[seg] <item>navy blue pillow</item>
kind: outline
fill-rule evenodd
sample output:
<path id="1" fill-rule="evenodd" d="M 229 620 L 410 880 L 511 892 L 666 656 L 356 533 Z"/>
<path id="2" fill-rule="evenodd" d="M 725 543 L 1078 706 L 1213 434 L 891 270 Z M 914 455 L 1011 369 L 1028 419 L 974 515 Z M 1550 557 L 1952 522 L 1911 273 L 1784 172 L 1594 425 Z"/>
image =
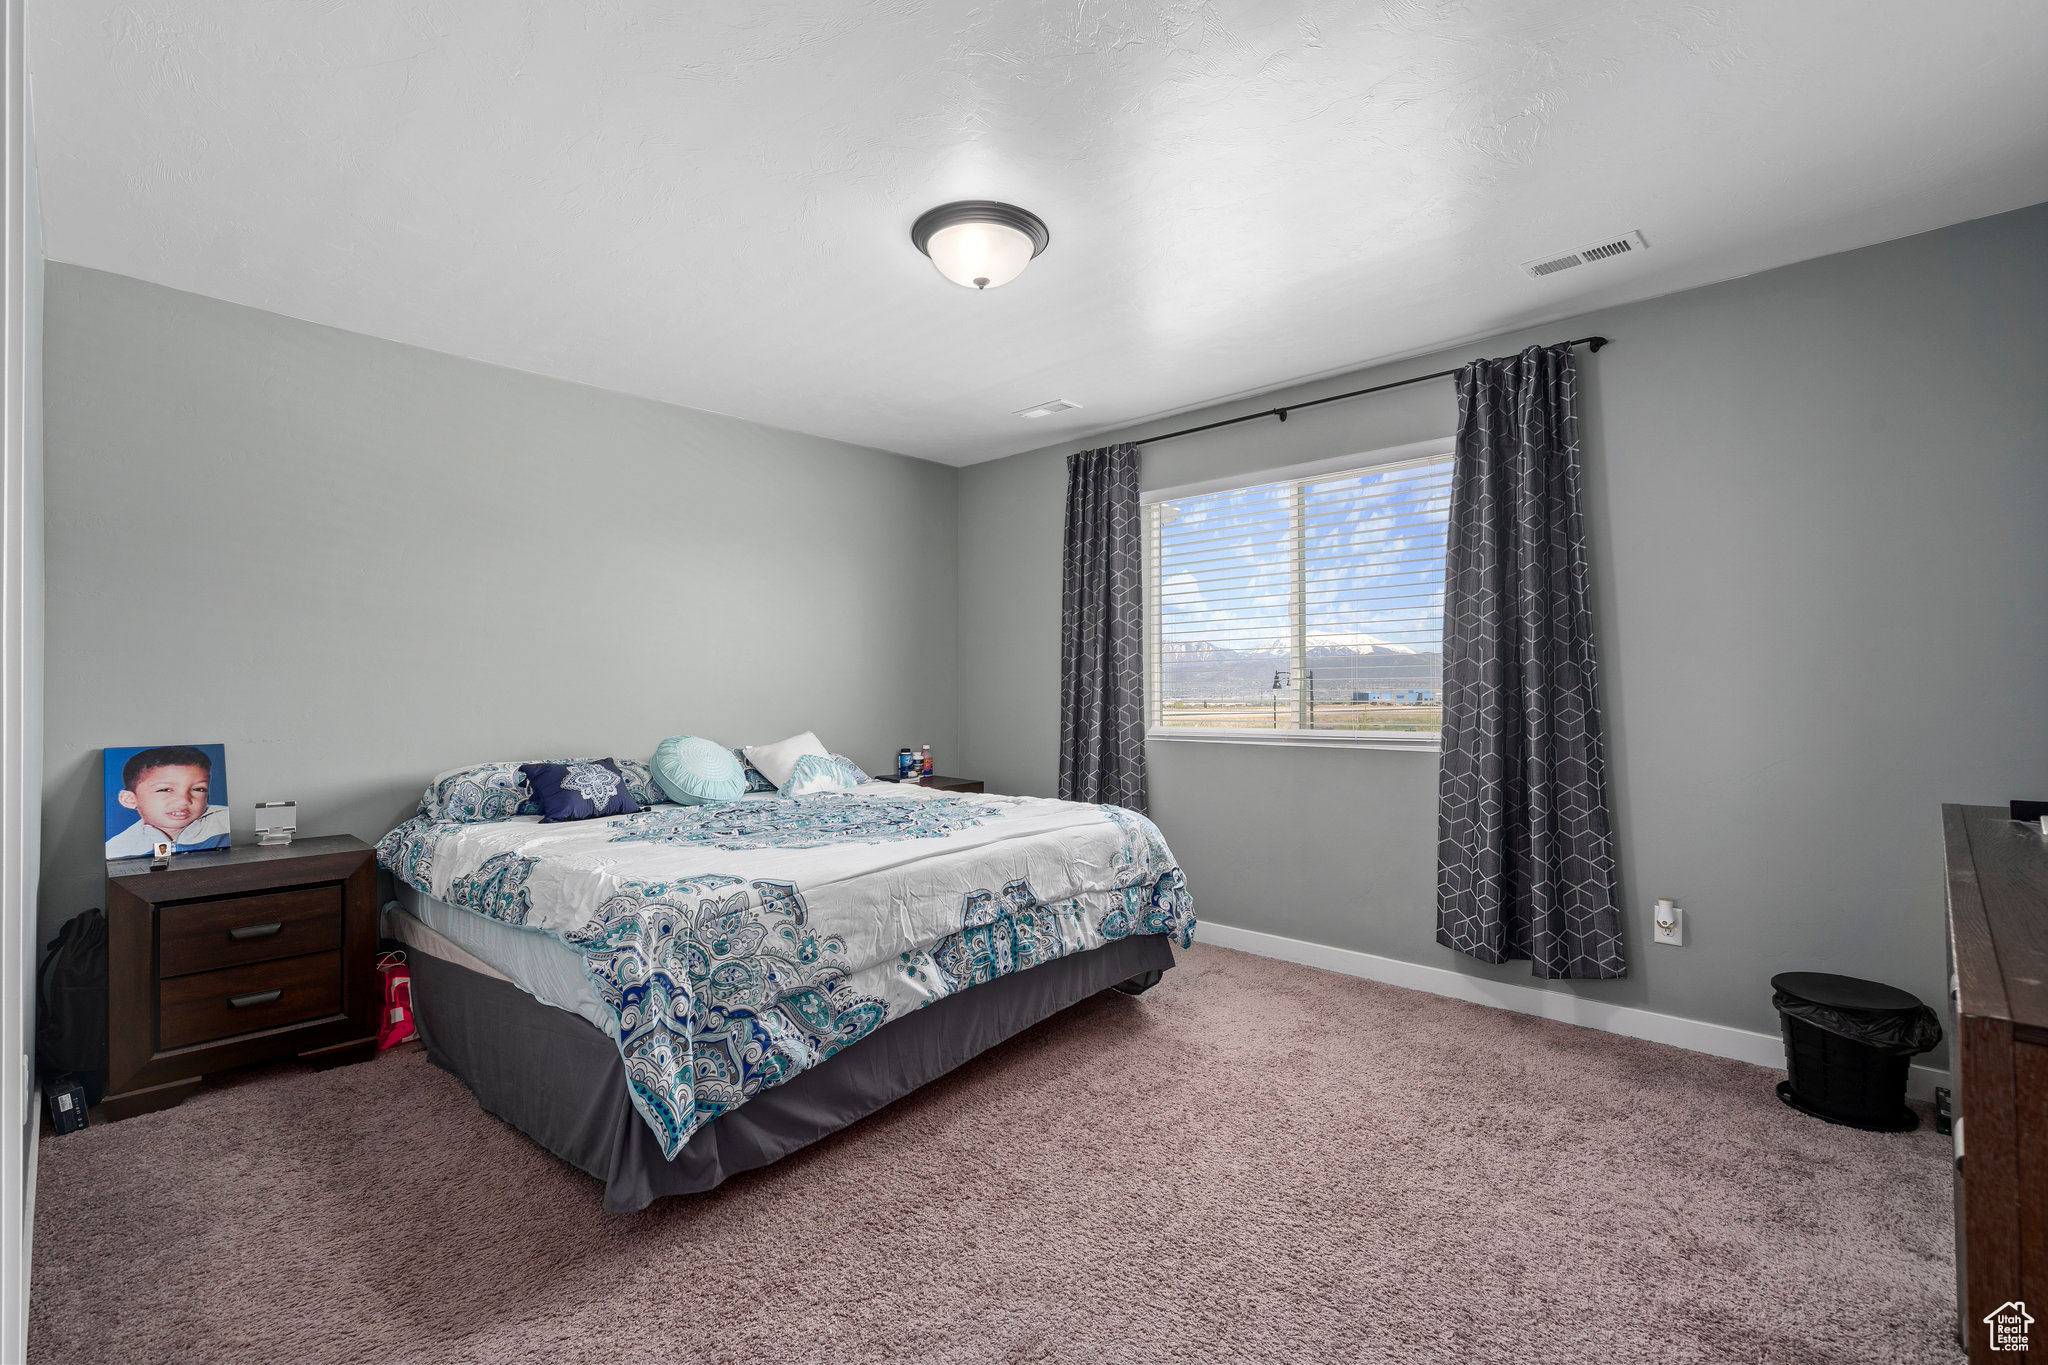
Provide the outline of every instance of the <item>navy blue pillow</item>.
<path id="1" fill-rule="evenodd" d="M 540 806 L 542 823 L 574 821 L 637 812 L 640 808 L 628 792 L 627 780 L 615 761 L 609 758 L 559 764 L 533 763 L 520 766 Z"/>

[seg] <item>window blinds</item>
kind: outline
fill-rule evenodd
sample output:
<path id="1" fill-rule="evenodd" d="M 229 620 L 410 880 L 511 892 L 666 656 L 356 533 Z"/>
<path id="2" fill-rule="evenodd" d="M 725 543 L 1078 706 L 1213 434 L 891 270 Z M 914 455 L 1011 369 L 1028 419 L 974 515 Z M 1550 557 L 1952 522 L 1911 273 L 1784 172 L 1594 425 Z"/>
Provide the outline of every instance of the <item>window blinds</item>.
<path id="1" fill-rule="evenodd" d="M 1431 457 L 1160 500 L 1147 506 L 1148 700 L 1154 725 L 1167 730 L 1292 732 L 1431 739 L 1439 732 L 1443 583 L 1451 475 L 1449 456 Z"/>

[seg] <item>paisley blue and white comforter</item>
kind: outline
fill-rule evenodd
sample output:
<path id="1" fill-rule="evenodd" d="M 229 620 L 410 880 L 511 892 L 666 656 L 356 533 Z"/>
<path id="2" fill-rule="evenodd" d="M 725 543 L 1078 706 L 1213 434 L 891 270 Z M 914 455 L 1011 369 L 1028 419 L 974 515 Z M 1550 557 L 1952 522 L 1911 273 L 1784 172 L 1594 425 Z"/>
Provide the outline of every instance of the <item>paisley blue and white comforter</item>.
<path id="1" fill-rule="evenodd" d="M 958 794 L 873 782 L 854 790 L 789 799 L 766 794 L 716 806 L 656 806 L 635 814 L 554 825 L 530 816 L 474 822 L 420 815 L 379 842 L 379 862 L 419 891 L 496 920 L 550 934 L 580 953 L 622 1053 L 634 1105 L 672 1158 L 699 1126 L 912 1010 L 982 982 L 1133 934 L 1166 933 L 1187 947 L 1195 921 L 1184 879 L 1155 824 L 1125 809 L 1040 799 Z"/>

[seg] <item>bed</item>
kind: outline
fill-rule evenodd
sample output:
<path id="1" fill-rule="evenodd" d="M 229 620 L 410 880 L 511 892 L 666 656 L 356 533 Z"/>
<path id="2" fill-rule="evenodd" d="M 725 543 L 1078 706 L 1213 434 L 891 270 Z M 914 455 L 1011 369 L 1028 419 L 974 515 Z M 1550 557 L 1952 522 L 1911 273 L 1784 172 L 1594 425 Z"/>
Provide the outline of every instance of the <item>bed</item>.
<path id="1" fill-rule="evenodd" d="M 428 789 L 417 815 L 379 842 L 379 859 L 397 883 L 384 931 L 409 947 L 416 1024 L 431 1059 L 468 1083 L 481 1105 L 605 1185 L 604 1208 L 629 1213 L 664 1195 L 702 1191 L 840 1129 L 1067 1006 L 1109 987 L 1140 990 L 1173 964 L 1171 945 L 1189 943 L 1195 919 L 1183 876 L 1156 825 L 1123 808 L 875 783 L 791 799 L 766 791 L 712 807 L 670 805 L 634 765 L 623 765 L 645 808 L 633 814 L 543 825 L 512 763 L 443 773 Z"/>

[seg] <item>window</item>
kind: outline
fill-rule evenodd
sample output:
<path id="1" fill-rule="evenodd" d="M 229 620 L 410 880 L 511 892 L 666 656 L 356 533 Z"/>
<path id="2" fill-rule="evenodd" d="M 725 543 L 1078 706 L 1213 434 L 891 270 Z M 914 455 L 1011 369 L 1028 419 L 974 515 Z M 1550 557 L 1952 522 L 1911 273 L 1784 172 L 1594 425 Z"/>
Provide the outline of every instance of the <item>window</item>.
<path id="1" fill-rule="evenodd" d="M 1146 495 L 1148 704 L 1154 737 L 1200 739 L 1279 739 L 1431 746 L 1440 736 L 1443 590 L 1451 473 L 1449 440 L 1263 474 L 1264 482 L 1227 481 Z"/>

